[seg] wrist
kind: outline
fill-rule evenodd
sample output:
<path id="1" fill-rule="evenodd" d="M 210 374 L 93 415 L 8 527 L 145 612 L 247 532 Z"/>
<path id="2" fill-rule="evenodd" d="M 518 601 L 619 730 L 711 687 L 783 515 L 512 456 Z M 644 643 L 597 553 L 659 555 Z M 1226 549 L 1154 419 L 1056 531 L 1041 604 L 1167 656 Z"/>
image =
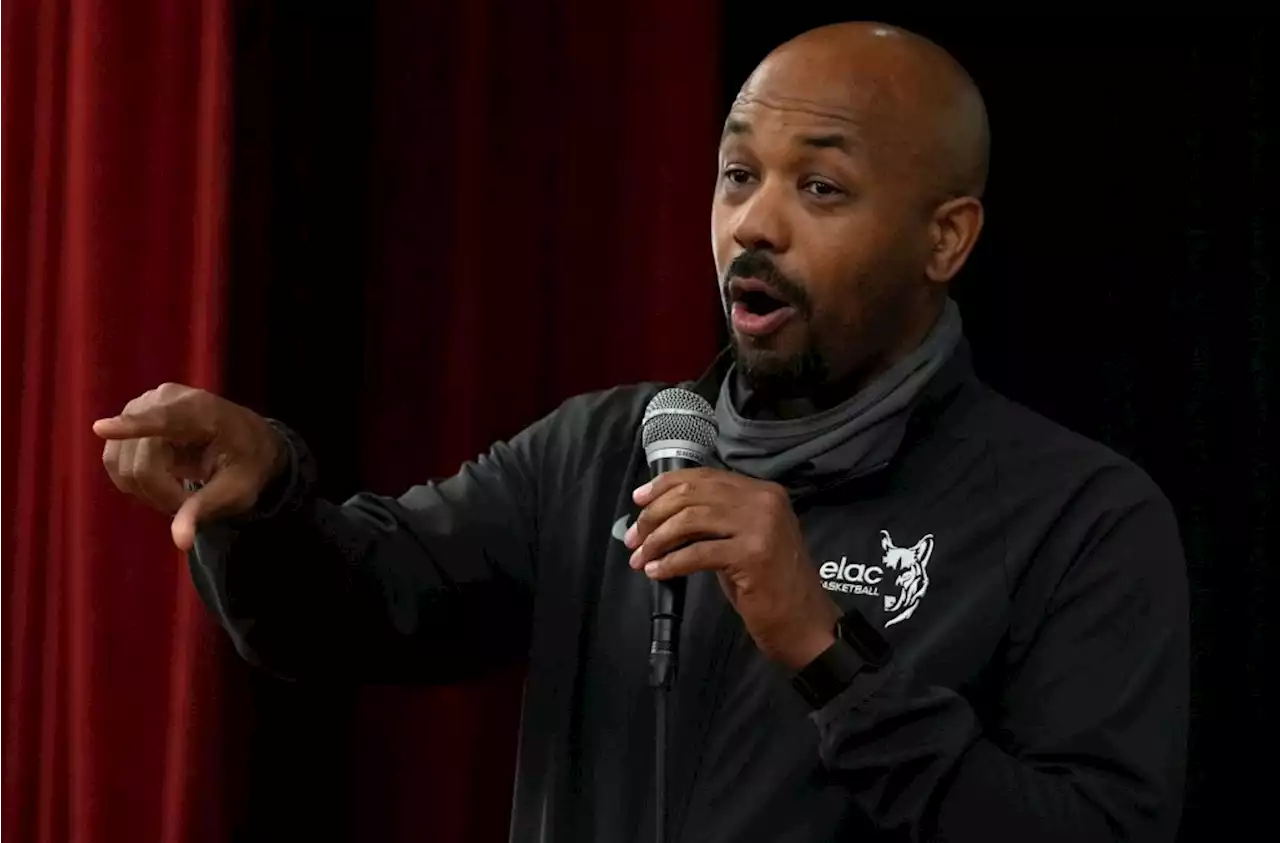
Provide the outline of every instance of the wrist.
<path id="1" fill-rule="evenodd" d="M 258 518 L 270 518 L 288 509 L 295 508 L 304 497 L 314 481 L 314 472 L 308 468 L 309 453 L 291 430 L 274 419 L 265 419 L 270 438 L 268 447 L 272 449 L 266 461 L 268 468 L 253 509 L 254 516 Z"/>
<path id="2" fill-rule="evenodd" d="M 802 669 L 834 644 L 838 637 L 839 623 L 842 613 L 841 607 L 829 599 L 822 601 L 819 607 L 809 610 L 807 627 L 795 637 L 791 645 L 780 652 L 777 660 L 793 673 Z"/>
<path id="3" fill-rule="evenodd" d="M 815 710 L 824 706 L 853 684 L 855 679 L 865 670 L 875 671 L 887 665 L 892 656 L 892 648 L 888 641 L 855 610 L 851 610 L 835 622 L 829 645 L 808 662 L 794 671 L 792 679 L 793 686 Z"/>
<path id="4" fill-rule="evenodd" d="M 290 446 L 283 432 L 274 425 L 264 420 L 271 453 L 267 471 L 267 483 L 276 480 L 289 471 L 291 467 Z"/>
<path id="5" fill-rule="evenodd" d="M 834 644 L 837 640 L 834 622 L 830 628 L 812 630 L 790 647 L 779 655 L 778 661 L 793 673 L 802 669 L 811 663 Z"/>

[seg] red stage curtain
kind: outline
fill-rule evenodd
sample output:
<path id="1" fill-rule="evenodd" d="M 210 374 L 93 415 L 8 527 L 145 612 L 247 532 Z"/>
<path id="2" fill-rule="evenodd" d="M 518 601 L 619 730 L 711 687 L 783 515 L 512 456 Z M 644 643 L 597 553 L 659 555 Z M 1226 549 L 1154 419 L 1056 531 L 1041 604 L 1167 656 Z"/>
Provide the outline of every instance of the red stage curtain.
<path id="1" fill-rule="evenodd" d="M 293 73 L 294 88 L 254 74 L 256 4 L 15 1 L 4 6 L 3 314 L 4 386 L 3 665 L 4 835 L 24 841 L 237 840 L 297 823 L 333 818 L 325 833 L 358 839 L 505 840 L 519 693 L 519 672 L 449 689 L 366 689 L 345 720 L 305 720 L 331 689 L 277 688 L 236 659 L 195 599 L 182 558 L 169 544 L 164 519 L 117 493 L 102 470 L 90 424 L 144 389 L 172 379 L 250 397 L 311 435 L 325 466 L 350 466 L 355 487 L 395 491 L 456 466 L 576 392 L 629 380 L 694 376 L 715 352 L 717 313 L 706 228 L 718 117 L 716 9 L 668 1 L 617 8 L 581 0 L 380 5 L 367 32 L 318 7 L 270 34 L 269 52 L 292 40 L 291 56 L 371 84 L 350 97 Z M 299 798 L 291 778 L 314 781 L 287 752 L 290 716 L 312 727 L 300 743 L 337 748 L 331 788 Z M 359 304 L 332 324 L 313 318 L 333 291 Z M 234 257 L 239 293 L 226 305 L 224 284 Z M 225 226 L 235 227 L 239 252 L 223 253 Z M 332 24 L 329 48 L 306 40 Z M 323 365 L 343 353 L 357 362 L 336 370 Z M 319 161 L 314 149 L 360 154 Z M 235 788 L 250 787 L 247 814 Z"/>
<path id="2" fill-rule="evenodd" d="M 225 839 L 221 724 L 232 706 L 218 677 L 226 646 L 197 603 L 182 558 L 169 542 L 163 520 L 117 493 L 103 470 L 91 420 L 118 411 L 125 400 L 168 379 L 218 388 L 223 345 L 223 247 L 229 73 L 222 2 L 15 1 L 5 3 L 3 27 L 3 498 L 3 763 L 4 838 L 16 841 L 184 841 Z"/>

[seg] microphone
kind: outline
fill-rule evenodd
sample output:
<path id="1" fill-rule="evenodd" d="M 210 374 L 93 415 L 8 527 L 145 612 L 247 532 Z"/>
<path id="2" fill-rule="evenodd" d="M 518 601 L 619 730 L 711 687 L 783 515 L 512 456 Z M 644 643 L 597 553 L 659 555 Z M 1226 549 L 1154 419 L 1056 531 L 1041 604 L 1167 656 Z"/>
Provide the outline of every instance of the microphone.
<path id="1" fill-rule="evenodd" d="M 715 447 L 718 431 L 714 410 L 707 400 L 685 388 L 669 388 L 658 393 L 647 405 L 642 419 L 642 442 L 652 478 L 670 471 L 701 466 L 707 462 Z M 665 843 L 667 828 L 666 756 L 667 744 L 667 697 L 676 677 L 680 628 L 683 614 L 687 581 L 683 576 L 661 582 L 651 580 L 651 643 L 649 657 L 649 683 L 655 692 L 655 841 Z"/>
<path id="2" fill-rule="evenodd" d="M 671 471 L 705 465 L 715 448 L 718 426 L 713 408 L 702 396 L 684 388 L 668 388 L 658 393 L 647 405 L 642 419 L 642 442 L 652 477 Z M 650 686 L 668 690 L 674 682 L 677 670 L 679 636 L 684 607 L 687 581 L 683 576 L 662 582 L 651 581 L 651 613 Z"/>

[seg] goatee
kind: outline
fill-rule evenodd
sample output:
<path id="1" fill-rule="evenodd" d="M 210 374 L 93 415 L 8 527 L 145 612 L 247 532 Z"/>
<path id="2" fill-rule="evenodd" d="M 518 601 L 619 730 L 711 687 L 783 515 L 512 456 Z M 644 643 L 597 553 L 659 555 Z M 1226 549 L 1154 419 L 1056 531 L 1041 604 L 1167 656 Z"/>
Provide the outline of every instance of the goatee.
<path id="1" fill-rule="evenodd" d="M 828 370 L 824 357 L 810 335 L 799 353 L 781 354 L 766 348 L 755 348 L 751 339 L 734 336 L 733 351 L 737 370 L 744 385 L 758 398 L 766 402 L 803 396 L 827 382 Z M 737 255 L 725 270 L 722 282 L 730 333 L 733 334 L 729 291 L 733 278 L 754 278 L 767 283 L 780 300 L 796 309 L 798 319 L 808 322 L 813 318 L 813 304 L 804 285 L 786 275 L 776 266 L 770 253 L 762 250 L 748 249 Z"/>
<path id="2" fill-rule="evenodd" d="M 766 403 L 809 396 L 822 388 L 828 381 L 829 369 L 821 352 L 810 342 L 798 353 L 783 355 L 767 349 L 751 348 L 749 341 L 736 337 L 732 345 L 735 367 L 743 384 L 752 395 L 753 403 L 757 400 Z"/>

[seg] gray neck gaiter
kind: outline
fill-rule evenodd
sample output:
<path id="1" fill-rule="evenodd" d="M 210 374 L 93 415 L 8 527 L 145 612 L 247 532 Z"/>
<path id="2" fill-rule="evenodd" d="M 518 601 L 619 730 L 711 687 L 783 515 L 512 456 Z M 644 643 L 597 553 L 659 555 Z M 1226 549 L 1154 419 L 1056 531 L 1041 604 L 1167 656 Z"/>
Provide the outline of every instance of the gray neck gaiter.
<path id="1" fill-rule="evenodd" d="M 807 417 L 789 420 L 759 420 L 742 417 L 739 411 L 749 396 L 733 366 L 724 379 L 715 409 L 719 426 L 718 456 L 728 469 L 793 488 L 819 485 L 828 477 L 870 472 L 892 458 L 904 436 L 911 402 L 951 355 L 963 336 L 959 307 L 949 298 L 938 321 L 921 345 L 855 395 L 835 407 Z"/>

